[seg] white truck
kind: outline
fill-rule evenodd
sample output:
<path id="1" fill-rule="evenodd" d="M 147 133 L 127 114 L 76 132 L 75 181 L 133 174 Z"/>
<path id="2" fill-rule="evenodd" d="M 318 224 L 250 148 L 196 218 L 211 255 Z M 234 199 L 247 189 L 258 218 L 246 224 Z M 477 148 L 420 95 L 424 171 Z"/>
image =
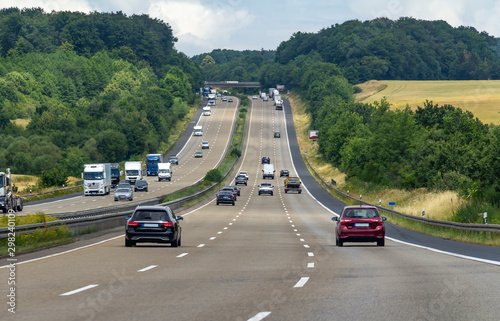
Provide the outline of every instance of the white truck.
<path id="1" fill-rule="evenodd" d="M 270 177 L 272 179 L 274 179 L 275 172 L 274 165 L 272 164 L 264 164 L 263 171 L 262 169 L 263 175 L 263 179 L 265 179 L 268 177 Z"/>
<path id="2" fill-rule="evenodd" d="M 211 114 L 211 108 L 210 106 L 206 106 L 204 107 L 203 108 L 203 116 L 210 116 Z"/>
<path id="3" fill-rule="evenodd" d="M 126 161 L 124 165 L 125 169 L 125 177 L 126 181 L 130 183 L 132 186 L 138 180 L 142 180 L 143 176 L 142 175 L 142 162 L 140 161 L 128 161 L 127 163 Z"/>
<path id="4" fill-rule="evenodd" d="M 272 98 L 273 98 L 274 93 L 276 89 L 274 88 L 269 88 L 269 97 Z"/>
<path id="5" fill-rule="evenodd" d="M 83 177 L 84 181 L 84 196 L 93 195 L 106 195 L 110 193 L 112 184 L 111 168 L 111 164 L 107 163 L 108 164 L 85 164 L 84 167 Z"/>
<path id="6" fill-rule="evenodd" d="M 172 175 L 172 170 L 171 163 L 167 162 L 169 163 L 158 163 L 158 181 L 166 180 L 171 181 Z"/>
<path id="7" fill-rule="evenodd" d="M 11 185 L 11 175 L 10 168 L 7 168 L 6 172 L 0 172 L 0 210 L 4 213 L 11 211 L 23 211 L 23 199 L 20 197 L 14 195 Z"/>
<path id="8" fill-rule="evenodd" d="M 194 126 L 193 131 L 193 135 L 196 136 L 201 136 L 203 135 L 202 126 Z"/>
<path id="9" fill-rule="evenodd" d="M 282 110 L 283 108 L 283 100 L 279 100 L 275 102 L 275 109 L 278 110 Z"/>

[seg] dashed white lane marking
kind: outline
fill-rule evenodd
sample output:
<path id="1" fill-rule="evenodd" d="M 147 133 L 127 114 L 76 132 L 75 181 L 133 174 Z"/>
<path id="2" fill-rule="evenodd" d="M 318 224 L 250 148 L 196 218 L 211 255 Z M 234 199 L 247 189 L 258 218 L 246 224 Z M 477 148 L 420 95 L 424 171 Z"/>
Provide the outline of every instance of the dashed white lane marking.
<path id="1" fill-rule="evenodd" d="M 306 244 L 304 244 L 305 249 L 306 248 L 310 248 L 310 246 Z"/>
<path id="2" fill-rule="evenodd" d="M 205 244 L 200 244 L 196 247 L 200 248 L 205 246 Z"/>
<path id="3" fill-rule="evenodd" d="M 215 237 L 211 237 L 210 240 L 215 240 L 217 238 Z"/>
<path id="4" fill-rule="evenodd" d="M 190 253 L 183 253 L 181 254 L 175 257 L 180 258 L 181 258 L 186 256 Z"/>
<path id="5" fill-rule="evenodd" d="M 304 239 L 300 239 L 301 242 L 304 242 L 306 240 Z"/>
<path id="6" fill-rule="evenodd" d="M 71 295 L 87 290 L 98 286 L 98 284 L 92 284 L 78 289 L 61 294 L 59 295 L 62 296 L 67 296 Z"/>
<path id="7" fill-rule="evenodd" d="M 256 315 L 249 319 L 247 320 L 250 321 L 259 321 L 263 319 L 272 313 L 270 312 L 261 312 L 257 314 Z"/>
<path id="8" fill-rule="evenodd" d="M 308 252 L 308 256 L 310 257 L 314 257 L 314 253 L 312 252 Z"/>
<path id="9" fill-rule="evenodd" d="M 314 268 L 315 264 L 313 263 L 308 263 L 307 268 Z"/>
<path id="10" fill-rule="evenodd" d="M 222 234 L 222 231 L 218 231 L 220 232 L 217 232 L 217 234 Z"/>
<path id="11" fill-rule="evenodd" d="M 294 288 L 297 288 L 302 287 L 306 284 L 309 279 L 309 277 L 302 277 L 294 286 Z"/>
<path id="12" fill-rule="evenodd" d="M 137 271 L 138 272 L 144 272 L 152 269 L 158 267 L 158 265 L 153 265 L 146 267 Z"/>

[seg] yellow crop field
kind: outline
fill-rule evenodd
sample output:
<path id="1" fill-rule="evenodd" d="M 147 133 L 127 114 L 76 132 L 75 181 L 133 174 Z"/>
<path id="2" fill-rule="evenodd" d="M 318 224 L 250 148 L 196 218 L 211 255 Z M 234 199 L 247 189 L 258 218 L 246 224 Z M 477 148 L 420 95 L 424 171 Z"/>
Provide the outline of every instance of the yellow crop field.
<path id="1" fill-rule="evenodd" d="M 354 97 L 359 101 L 367 103 L 381 100 L 384 96 L 393 108 L 405 108 L 407 105 L 414 109 L 418 106 L 423 106 L 426 100 L 432 101 L 435 104 L 441 105 L 448 104 L 458 108 L 472 112 L 478 119 L 487 124 L 493 123 L 500 126 L 500 80 L 472 80 L 470 81 L 371 81 L 358 85 L 363 91 Z"/>

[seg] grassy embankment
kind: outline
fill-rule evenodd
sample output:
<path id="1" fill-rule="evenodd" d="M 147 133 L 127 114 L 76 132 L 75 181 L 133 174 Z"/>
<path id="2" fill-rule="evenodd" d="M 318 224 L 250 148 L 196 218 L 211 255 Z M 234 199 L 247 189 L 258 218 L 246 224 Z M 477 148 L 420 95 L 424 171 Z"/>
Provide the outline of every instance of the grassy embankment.
<path id="1" fill-rule="evenodd" d="M 311 119 L 305 111 L 306 107 L 298 95 L 292 93 L 289 98 L 292 106 L 294 122 L 296 127 L 297 137 L 302 155 L 307 151 L 307 159 L 313 168 L 321 177 L 325 181 L 330 182 L 330 179 L 334 179 L 339 189 L 344 192 L 349 191 L 351 196 L 358 198 L 362 195 L 362 200 L 377 205 L 381 199 L 382 206 L 388 207 L 388 201 L 394 202 L 398 205 L 390 208 L 409 215 L 421 216 L 422 209 L 425 209 L 425 218 L 448 220 L 454 215 L 457 208 L 464 203 L 454 191 L 432 192 L 425 189 L 420 189 L 409 191 L 394 189 L 390 189 L 352 179 L 346 183 L 344 174 L 323 160 L 318 152 L 318 142 L 308 140 L 308 132 Z M 453 230 L 434 228 L 424 224 L 420 224 L 388 214 L 389 221 L 403 227 L 425 233 L 461 241 L 500 246 L 500 235 L 465 233 Z M 388 86 L 384 83 L 372 81 L 359 86 L 364 90 L 356 97 L 366 100 L 374 95 L 382 93 Z M 338 194 L 332 191 L 332 195 L 338 198 Z M 426 97 L 426 93 L 422 92 L 420 97 Z M 347 204 L 351 201 L 347 199 L 343 199 Z M 496 84 L 500 88 L 500 81 Z M 449 103 L 444 101 L 439 104 Z M 485 122 L 489 121 L 488 117 Z"/>
<path id="2" fill-rule="evenodd" d="M 472 80 L 470 81 L 371 81 L 358 85 L 363 91 L 355 96 L 356 100 L 368 103 L 381 100 L 384 96 L 391 103 L 393 108 L 404 108 L 408 105 L 412 108 L 423 105 L 426 99 L 440 105 L 449 104 L 462 109 L 470 111 L 480 120 L 484 123 L 488 124 L 493 123 L 500 126 L 500 80 Z"/>

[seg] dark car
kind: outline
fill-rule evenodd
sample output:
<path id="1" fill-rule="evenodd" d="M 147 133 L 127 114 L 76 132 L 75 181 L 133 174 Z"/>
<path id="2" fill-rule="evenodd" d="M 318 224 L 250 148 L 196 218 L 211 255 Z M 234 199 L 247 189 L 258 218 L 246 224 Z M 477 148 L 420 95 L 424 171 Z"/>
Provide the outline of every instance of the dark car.
<path id="1" fill-rule="evenodd" d="M 127 216 L 127 221 L 125 229 L 125 246 L 128 247 L 136 245 L 136 243 L 169 243 L 173 247 L 181 246 L 181 228 L 179 221 L 184 219 L 181 216 L 175 217 L 173 211 L 167 206 L 138 206 L 136 208 L 131 216 Z"/>
<path id="2" fill-rule="evenodd" d="M 223 204 L 230 204 L 234 206 L 235 204 L 235 197 L 232 191 L 230 190 L 220 190 L 216 195 L 216 205 Z"/>
<path id="3" fill-rule="evenodd" d="M 195 158 L 202 158 L 203 156 L 202 152 L 200 151 L 196 151 L 194 155 Z"/>
<path id="4" fill-rule="evenodd" d="M 368 206 L 358 205 L 356 206 L 346 206 L 343 211 L 340 217 L 333 217 L 332 220 L 337 222 L 336 233 L 336 246 L 343 246 L 343 242 L 377 242 L 378 246 L 385 246 L 385 229 L 384 222 L 386 218 L 380 216 L 377 208 L 373 206 Z"/>
<path id="5" fill-rule="evenodd" d="M 280 133 L 278 132 L 274 132 L 274 138 L 280 138 Z"/>
<path id="6" fill-rule="evenodd" d="M 169 161 L 171 164 L 175 164 L 178 165 L 178 160 L 177 156 L 173 155 L 171 157 L 170 155 Z"/>
<path id="7" fill-rule="evenodd" d="M 232 192 L 234 196 L 234 200 L 236 201 L 237 200 L 238 192 L 234 187 L 228 186 L 226 187 L 224 187 L 220 190 L 222 191 L 227 190 Z"/>
<path id="8" fill-rule="evenodd" d="M 142 191 L 148 192 L 148 185 L 147 181 L 143 180 L 137 180 L 135 184 L 134 189 L 135 192 Z"/>
<path id="9" fill-rule="evenodd" d="M 241 190 L 237 185 L 230 185 L 227 187 L 233 188 L 236 192 L 237 196 L 240 196 Z"/>
<path id="10" fill-rule="evenodd" d="M 284 170 L 280 170 L 280 177 L 284 177 L 282 176 L 288 177 L 289 175 L 289 170 L 283 169 Z"/>
<path id="11" fill-rule="evenodd" d="M 270 164 L 270 158 L 266 156 L 262 157 L 262 161 L 261 159 L 262 164 L 266 164 L 264 163 Z"/>
<path id="12" fill-rule="evenodd" d="M 247 186 L 247 181 L 248 181 L 246 177 L 243 175 L 238 175 L 235 179 L 235 185 L 243 184 L 243 185 Z"/>

